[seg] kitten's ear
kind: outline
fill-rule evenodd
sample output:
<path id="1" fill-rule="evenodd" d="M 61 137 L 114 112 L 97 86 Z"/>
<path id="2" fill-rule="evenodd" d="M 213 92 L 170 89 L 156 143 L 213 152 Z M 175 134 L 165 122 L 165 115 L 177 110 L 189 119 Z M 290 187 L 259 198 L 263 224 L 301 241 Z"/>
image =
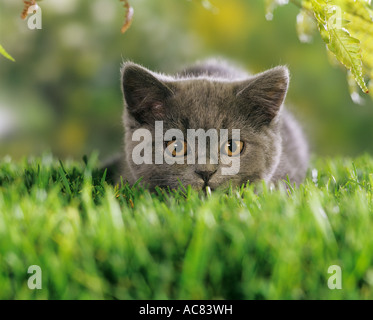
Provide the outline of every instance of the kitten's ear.
<path id="1" fill-rule="evenodd" d="M 258 126 L 270 123 L 274 118 L 275 119 L 279 112 L 287 92 L 289 81 L 289 72 L 287 68 L 288 67 L 280 66 L 264 72 L 246 81 L 240 83 L 237 89 L 237 97 L 243 112 L 245 112 L 248 117 L 256 121 Z"/>
<path id="2" fill-rule="evenodd" d="M 154 120 L 161 120 L 165 114 L 165 100 L 173 94 L 172 90 L 164 83 L 149 71 L 138 65 L 131 63 L 125 63 L 121 70 L 122 78 L 122 87 L 124 98 L 129 112 L 140 124 L 145 123 L 154 124 Z"/>

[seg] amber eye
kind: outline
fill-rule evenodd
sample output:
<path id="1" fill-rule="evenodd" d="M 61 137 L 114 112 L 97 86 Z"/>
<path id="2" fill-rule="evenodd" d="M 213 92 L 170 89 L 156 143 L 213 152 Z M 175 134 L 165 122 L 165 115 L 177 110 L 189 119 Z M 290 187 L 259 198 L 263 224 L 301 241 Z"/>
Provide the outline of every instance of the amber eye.
<path id="1" fill-rule="evenodd" d="M 244 142 L 243 141 L 235 140 L 229 140 L 223 144 L 222 148 L 222 152 L 230 157 L 231 157 L 239 155 L 242 151 L 244 146 Z"/>
<path id="2" fill-rule="evenodd" d="M 172 156 L 173 157 L 181 157 L 186 155 L 188 150 L 186 142 L 181 140 L 173 140 L 171 141 L 167 141 L 165 145 L 167 150 Z"/>

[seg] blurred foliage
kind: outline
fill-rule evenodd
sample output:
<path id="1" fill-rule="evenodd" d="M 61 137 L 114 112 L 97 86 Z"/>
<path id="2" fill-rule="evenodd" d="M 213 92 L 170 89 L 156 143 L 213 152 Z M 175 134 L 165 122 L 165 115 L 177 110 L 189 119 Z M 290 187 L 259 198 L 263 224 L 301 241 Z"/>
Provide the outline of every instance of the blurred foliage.
<path id="1" fill-rule="evenodd" d="M 158 1 L 146 0 L 130 1 L 136 14 L 131 26 L 123 36 L 119 31 L 124 19 L 123 2 L 99 0 L 64 1 L 50 0 L 41 2 L 43 22 L 41 30 L 29 30 L 26 22 L 18 18 L 23 6 L 21 1 L 3 0 L 0 6 L 0 40 L 18 63 L 10 63 L 4 59 L 0 59 L 0 155 L 9 154 L 16 158 L 29 154 L 40 154 L 44 149 L 49 149 L 58 156 L 79 157 L 97 148 L 103 158 L 119 150 L 122 144 L 122 99 L 119 81 L 119 69 L 122 61 L 132 60 L 156 71 L 171 73 L 188 63 L 213 55 L 219 55 L 240 63 L 254 73 L 281 64 L 287 64 L 292 74 L 291 86 L 287 98 L 287 104 L 304 125 L 315 151 L 320 154 L 346 154 L 355 155 L 366 151 L 373 152 L 372 100 L 357 96 L 356 90 L 351 92 L 354 100 L 363 103 L 357 106 L 352 102 L 344 76 L 344 68 L 335 68 L 330 65 L 330 57 L 323 48 L 323 39 L 318 36 L 310 38 L 310 31 L 316 27 L 311 22 L 300 25 L 299 7 L 292 5 L 277 8 L 271 22 L 266 19 L 266 2 L 258 0 L 252 1 L 242 0 L 180 1 L 168 0 Z M 307 44 L 299 42 L 297 31 L 310 40 Z M 303 19 L 314 20 L 313 16 L 306 14 L 303 7 Z M 365 45 L 371 47 L 371 36 L 366 36 Z M 357 37 L 350 28 L 351 36 Z M 362 51 L 363 62 L 366 54 Z"/>
<path id="2" fill-rule="evenodd" d="M 291 2 L 297 4 L 301 10 L 297 17 L 297 30 L 301 41 L 308 42 L 311 38 L 315 30 L 314 26 L 315 20 L 322 38 L 326 44 L 329 51 L 334 54 L 335 58 L 345 66 L 350 71 L 348 76 L 352 75 L 355 79 L 357 83 L 365 93 L 369 92 L 364 79 L 363 70 L 363 63 L 366 70 L 365 72 L 372 80 L 373 76 L 373 53 L 372 48 L 373 40 L 372 36 L 373 26 L 373 11 L 371 8 L 371 0 L 291 0 Z M 272 12 L 276 5 L 288 4 L 288 1 L 280 0 L 267 0 L 267 16 L 272 16 Z M 355 87 L 353 83 L 349 81 L 351 92 L 356 93 Z"/>
<path id="3" fill-rule="evenodd" d="M 123 25 L 120 32 L 124 33 L 127 31 L 130 26 L 132 22 L 133 13 L 133 9 L 130 5 L 128 1 L 129 0 L 118 0 L 124 2 L 124 6 L 126 14 L 125 15 L 125 20 Z M 21 15 L 22 20 L 26 20 L 33 6 L 37 6 L 39 8 L 37 4 L 37 0 L 33 0 L 28 1 L 24 0 L 23 3 L 23 7 L 24 5 Z M 6 58 L 10 60 L 15 61 L 5 50 L 0 44 L 0 54 L 4 56 Z"/>

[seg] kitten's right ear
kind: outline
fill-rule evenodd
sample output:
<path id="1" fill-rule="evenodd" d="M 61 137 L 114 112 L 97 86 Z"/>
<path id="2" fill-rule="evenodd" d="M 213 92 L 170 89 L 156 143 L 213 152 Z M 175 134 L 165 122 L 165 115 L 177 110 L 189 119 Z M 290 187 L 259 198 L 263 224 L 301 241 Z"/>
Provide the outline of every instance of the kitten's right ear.
<path id="1" fill-rule="evenodd" d="M 145 123 L 154 124 L 154 120 L 161 120 L 165 114 L 165 100 L 173 94 L 172 90 L 167 85 L 157 78 L 148 70 L 134 63 L 125 63 L 121 70 L 122 78 L 122 88 L 124 97 L 128 110 L 129 114 L 133 116 L 135 120 L 141 124 Z"/>
<path id="2" fill-rule="evenodd" d="M 286 95 L 289 82 L 289 72 L 287 67 L 279 66 L 266 71 L 238 84 L 237 91 L 238 91 L 236 95 L 242 106 L 242 109 L 245 114 L 252 119 L 254 123 L 258 126 L 271 123 L 278 115 Z"/>

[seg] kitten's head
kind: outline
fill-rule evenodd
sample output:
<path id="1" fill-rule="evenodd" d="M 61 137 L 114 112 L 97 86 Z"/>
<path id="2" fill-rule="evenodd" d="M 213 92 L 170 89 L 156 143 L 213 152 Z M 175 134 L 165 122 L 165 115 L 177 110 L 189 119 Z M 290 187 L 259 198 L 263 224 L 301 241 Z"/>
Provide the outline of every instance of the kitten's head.
<path id="1" fill-rule="evenodd" d="M 152 189 L 156 186 L 175 188 L 181 183 L 197 189 L 204 189 L 207 185 L 212 189 L 240 185 L 249 181 L 270 180 L 279 162 L 281 151 L 281 142 L 280 127 L 281 107 L 287 91 L 289 78 L 287 67 L 278 67 L 243 80 L 235 81 L 211 77 L 173 78 L 154 73 L 133 63 L 126 63 L 122 69 L 122 86 L 125 104 L 124 120 L 125 130 L 125 148 L 126 160 L 134 182 L 142 177 L 142 182 Z M 198 155 L 205 151 L 197 149 L 200 142 L 188 141 L 188 129 L 203 130 L 215 129 L 221 139 L 206 139 L 206 164 L 199 163 Z M 176 137 L 156 138 L 156 122 L 163 125 L 163 133 L 170 129 L 178 129 L 185 138 Z M 164 160 L 162 164 L 156 164 L 156 153 L 179 162 L 171 165 Z M 139 164 L 137 156 L 143 157 L 150 150 L 151 154 L 144 163 Z M 225 170 L 233 166 L 237 169 L 234 175 L 223 174 Z M 240 129 L 240 139 L 234 139 L 232 135 L 233 129 Z M 223 138 L 220 129 L 228 129 L 228 136 Z M 145 131 L 150 133 L 145 137 L 139 138 Z M 210 148 L 219 152 L 210 154 Z M 237 157 L 240 162 L 233 162 Z M 195 158 L 194 165 L 190 160 Z"/>

